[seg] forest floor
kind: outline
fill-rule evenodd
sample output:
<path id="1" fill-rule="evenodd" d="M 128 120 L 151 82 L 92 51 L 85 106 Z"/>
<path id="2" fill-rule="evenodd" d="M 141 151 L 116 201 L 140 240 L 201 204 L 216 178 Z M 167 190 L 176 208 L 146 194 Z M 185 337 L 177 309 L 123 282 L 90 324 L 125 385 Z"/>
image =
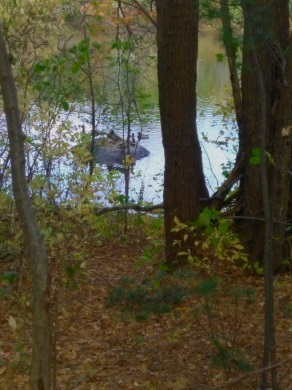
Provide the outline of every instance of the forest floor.
<path id="1" fill-rule="evenodd" d="M 246 275 L 229 262 L 213 262 L 209 271 L 190 268 L 174 275 L 163 275 L 153 263 L 136 268 L 148 238 L 138 234 L 129 234 L 128 238 L 105 239 L 101 245 L 87 247 L 84 267 L 78 270 L 71 267 L 64 278 L 59 276 L 56 270 L 52 269 L 52 284 L 62 288 L 53 288 L 54 311 L 59 315 L 54 314 L 54 324 L 58 330 L 55 341 L 56 389 L 82 389 L 113 390 L 118 389 L 173 390 L 188 389 L 192 390 L 219 389 L 256 389 L 261 375 L 254 372 L 261 368 L 264 320 L 263 277 Z M 0 390 L 29 389 L 29 365 L 31 353 L 31 335 L 30 280 L 23 264 L 21 277 L 11 285 L 5 286 L 0 278 L 1 295 L 0 303 Z M 275 299 L 279 390 L 292 390 L 292 284 L 291 275 L 278 275 L 275 280 Z M 19 268 L 19 261 L 0 262 L 0 274 Z M 111 305 L 108 300 L 110 293 L 111 297 Z"/>

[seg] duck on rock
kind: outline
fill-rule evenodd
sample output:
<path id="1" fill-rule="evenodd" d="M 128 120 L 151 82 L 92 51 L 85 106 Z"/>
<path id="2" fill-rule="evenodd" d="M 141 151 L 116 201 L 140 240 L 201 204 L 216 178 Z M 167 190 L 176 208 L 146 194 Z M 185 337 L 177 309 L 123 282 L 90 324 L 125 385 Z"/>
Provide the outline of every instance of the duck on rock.
<path id="1" fill-rule="evenodd" d="M 114 132 L 114 130 L 112 130 L 108 133 L 107 137 L 114 141 L 118 142 L 123 141 L 123 138 Z"/>
<path id="2" fill-rule="evenodd" d="M 97 140 L 94 152 L 94 158 L 96 162 L 110 166 L 117 165 L 122 165 L 125 158 L 125 154 L 129 153 L 135 160 L 138 160 L 149 156 L 150 152 L 136 141 L 134 132 L 129 138 L 130 147 L 128 150 L 127 141 L 111 130 L 108 134 L 106 138 L 101 138 L 97 139 Z"/>
<path id="3" fill-rule="evenodd" d="M 149 135 L 145 134 L 143 134 L 140 132 L 138 132 L 138 141 L 141 141 L 143 139 L 149 139 Z"/>

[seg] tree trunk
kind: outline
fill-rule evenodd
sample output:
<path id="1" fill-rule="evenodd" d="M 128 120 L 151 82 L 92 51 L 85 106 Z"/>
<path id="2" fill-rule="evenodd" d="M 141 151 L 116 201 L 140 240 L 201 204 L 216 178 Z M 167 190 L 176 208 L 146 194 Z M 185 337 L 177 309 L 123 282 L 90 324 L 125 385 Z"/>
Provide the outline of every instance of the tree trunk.
<path id="1" fill-rule="evenodd" d="M 289 245 L 286 240 L 286 231 L 288 222 L 292 223 L 291 216 L 292 209 L 291 198 L 292 194 L 291 189 L 291 173 L 292 153 L 292 109 L 291 105 L 292 99 L 292 34 L 289 35 L 289 1 L 275 1 L 273 5 L 274 23 L 274 30 L 279 43 L 274 50 L 275 55 L 277 59 L 274 70 L 273 90 L 275 95 L 275 98 L 272 109 L 272 123 L 275 135 L 273 153 L 275 163 L 274 170 L 272 199 L 273 213 L 274 218 L 277 222 L 274 227 L 273 242 L 274 264 L 275 268 L 281 266 L 284 258 L 288 259 L 290 254 Z"/>
<path id="2" fill-rule="evenodd" d="M 42 236 L 38 227 L 27 186 L 25 172 L 24 137 L 22 130 L 16 88 L 9 59 L 2 34 L 2 27 L 0 23 L 0 81 L 4 104 L 4 108 L 6 117 L 9 141 L 11 164 L 13 191 L 17 210 L 22 226 L 24 234 L 26 247 L 31 269 L 33 289 L 32 294 L 33 322 L 33 352 L 31 366 L 31 389 L 39 389 L 49 390 L 51 385 L 51 332 L 49 279 L 47 267 L 47 258 Z"/>
<path id="3" fill-rule="evenodd" d="M 241 214 L 250 218 L 257 217 L 264 217 L 259 165 L 251 165 L 250 160 L 252 150 L 260 147 L 259 135 L 260 123 L 260 98 L 257 84 L 255 68 L 253 60 L 253 49 L 255 45 L 260 68 L 262 73 L 266 96 L 266 142 L 265 151 L 272 157 L 275 165 L 269 162 L 268 173 L 270 198 L 274 220 L 282 222 L 287 219 L 289 186 L 288 167 L 291 161 L 291 113 L 290 98 L 291 90 L 288 85 L 288 81 L 291 77 L 284 65 L 289 43 L 289 19 L 288 0 L 279 1 L 260 0 L 247 5 L 250 20 L 245 20 L 242 73 L 242 101 L 243 135 L 240 139 L 240 151 L 243 151 L 244 159 L 244 176 L 240 182 L 242 209 Z M 257 261 L 262 264 L 264 247 L 264 225 L 260 220 L 239 220 L 239 231 L 241 239 L 249 255 L 252 265 Z M 274 267 L 278 266 L 284 258 L 284 245 L 285 225 L 277 222 L 273 241 L 274 252 L 277 256 L 274 260 Z M 247 26 L 249 22 L 256 38 L 251 41 Z"/>
<path id="4" fill-rule="evenodd" d="M 200 210 L 199 197 L 208 198 L 208 193 L 203 172 L 201 151 L 196 128 L 196 95 L 198 36 L 198 0 L 157 0 L 157 30 L 158 64 L 159 101 L 161 120 L 163 144 L 165 155 L 164 192 L 164 215 L 167 263 L 171 265 L 175 257 L 173 245 L 173 241 L 179 237 L 172 231 L 175 216 L 182 222 L 193 221 L 198 217 Z"/>
<path id="5" fill-rule="evenodd" d="M 229 6 L 229 0 L 220 0 L 221 21 L 222 25 L 223 35 L 223 43 L 225 48 L 228 64 L 231 84 L 233 96 L 235 113 L 237 122 L 240 128 L 242 114 L 241 109 L 242 108 L 241 95 L 240 82 L 238 74 L 237 59 L 237 51 L 238 45 L 234 36 L 231 22 L 231 18 Z"/>
<path id="6" fill-rule="evenodd" d="M 260 66 L 256 49 L 254 45 L 252 47 L 252 54 L 254 63 L 254 67 L 257 80 L 257 88 L 259 97 L 260 113 L 260 128 L 259 132 L 260 144 L 260 174 L 263 203 L 264 225 L 265 230 L 264 235 L 264 278 L 265 300 L 265 326 L 264 341 L 263 364 L 263 369 L 270 365 L 274 366 L 276 362 L 276 347 L 274 315 L 274 294 L 273 263 L 272 238 L 274 225 L 272 217 L 272 207 L 270 201 L 270 194 L 268 182 L 267 165 L 265 153 L 266 145 L 267 111 L 267 98 L 262 70 Z M 247 29 L 252 44 L 255 40 L 257 34 L 255 29 L 251 27 L 251 14 L 248 13 L 247 6 L 243 2 L 243 11 Z M 271 369 L 272 379 L 272 386 L 273 390 L 278 390 L 277 375 L 277 368 Z M 261 388 L 263 390 L 267 389 L 268 385 L 268 371 L 263 371 L 262 375 Z"/>

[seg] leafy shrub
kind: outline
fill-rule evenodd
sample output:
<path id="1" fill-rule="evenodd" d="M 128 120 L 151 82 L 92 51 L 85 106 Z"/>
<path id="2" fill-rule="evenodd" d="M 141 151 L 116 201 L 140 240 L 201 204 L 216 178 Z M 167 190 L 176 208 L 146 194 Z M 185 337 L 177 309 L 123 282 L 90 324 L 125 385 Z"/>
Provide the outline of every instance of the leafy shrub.
<path id="1" fill-rule="evenodd" d="M 220 367 L 222 367 L 225 369 L 229 369 L 235 367 L 242 372 L 248 372 L 252 370 L 252 366 L 247 362 L 244 356 L 244 350 L 240 348 L 234 349 L 228 347 L 228 343 L 225 342 L 225 340 L 220 340 L 212 337 L 213 345 L 215 346 L 216 352 L 215 356 L 213 358 L 213 363 Z"/>
<path id="2" fill-rule="evenodd" d="M 172 286 L 161 286 L 152 281 L 147 280 L 144 284 L 140 284 L 127 280 L 123 280 L 120 286 L 114 289 L 110 294 L 107 300 L 107 306 L 113 306 L 118 305 L 127 311 L 136 313 L 136 320 L 147 320 L 151 314 L 159 315 L 170 312 L 174 306 L 180 304 L 188 294 L 187 289 L 180 285 Z"/>
<path id="3" fill-rule="evenodd" d="M 13 283 L 18 276 L 20 274 L 16 271 L 9 271 L 2 274 L 0 274 L 0 297 L 5 297 L 10 290 Z"/>
<path id="4" fill-rule="evenodd" d="M 174 221 L 176 226 L 171 230 L 175 232 L 182 232 L 183 240 L 185 242 L 191 238 L 194 244 L 194 248 L 187 251 L 178 251 L 178 256 L 182 256 L 187 257 L 188 262 L 192 265 L 209 267 L 209 266 L 207 261 L 212 259 L 225 260 L 232 262 L 242 262 L 246 268 L 247 266 L 247 255 L 243 252 L 243 248 L 237 235 L 231 230 L 231 220 L 220 217 L 219 212 L 205 207 L 196 222 L 189 224 L 181 223 L 175 216 Z M 180 240 L 175 240 L 173 244 L 175 246 L 181 247 L 182 241 Z M 193 253 L 201 253 L 204 257 L 201 258 Z"/>

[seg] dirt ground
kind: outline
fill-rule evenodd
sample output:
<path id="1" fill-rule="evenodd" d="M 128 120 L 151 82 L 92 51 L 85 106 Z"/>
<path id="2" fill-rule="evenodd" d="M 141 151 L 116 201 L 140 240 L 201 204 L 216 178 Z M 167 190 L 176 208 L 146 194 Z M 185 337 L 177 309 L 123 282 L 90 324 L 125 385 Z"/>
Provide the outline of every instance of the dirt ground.
<path id="1" fill-rule="evenodd" d="M 172 306 L 171 312 L 161 315 L 153 314 L 143 321 L 137 321 L 133 312 L 126 311 L 123 305 L 108 306 L 106 302 L 110 292 L 120 283 L 121 277 L 130 277 L 137 282 L 146 278 L 155 279 L 156 269 L 153 264 L 138 268 L 134 266 L 141 256 L 145 243 L 145 239 L 133 236 L 129 239 L 106 240 L 99 247 L 89 247 L 84 262 L 84 268 L 76 278 L 76 285 L 69 284 L 52 271 L 52 276 L 54 312 L 53 316 L 56 333 L 55 360 L 57 389 L 112 390 L 119 389 L 123 390 L 140 389 L 150 390 L 183 389 L 201 390 L 210 389 L 256 389 L 260 376 L 253 372 L 261 368 L 263 341 L 263 278 L 244 274 L 232 264 L 212 263 L 210 272 L 219 277 L 221 282 L 215 294 L 204 296 L 193 294 L 185 297 L 181 303 Z M 30 280 L 23 264 L 20 278 L 9 287 L 9 291 L 5 294 L 2 280 L 2 293 L 0 300 L 0 389 L 29 389 L 29 366 L 31 351 L 31 339 Z M 280 275 L 275 278 L 276 295 L 275 293 L 279 390 L 292 390 L 292 286 L 291 275 Z M 167 275 L 160 284 L 174 286 L 181 284 L 189 288 L 198 286 L 201 280 L 210 276 L 196 269 L 192 277 L 182 278 Z M 10 270 L 19 269 L 19 260 L 0 263 L 1 274 Z M 248 363 L 252 370 L 245 372 L 239 361 Z M 235 297 L 229 292 L 236 287 L 242 292 Z M 225 363 L 220 362 L 220 353 L 226 355 Z"/>

